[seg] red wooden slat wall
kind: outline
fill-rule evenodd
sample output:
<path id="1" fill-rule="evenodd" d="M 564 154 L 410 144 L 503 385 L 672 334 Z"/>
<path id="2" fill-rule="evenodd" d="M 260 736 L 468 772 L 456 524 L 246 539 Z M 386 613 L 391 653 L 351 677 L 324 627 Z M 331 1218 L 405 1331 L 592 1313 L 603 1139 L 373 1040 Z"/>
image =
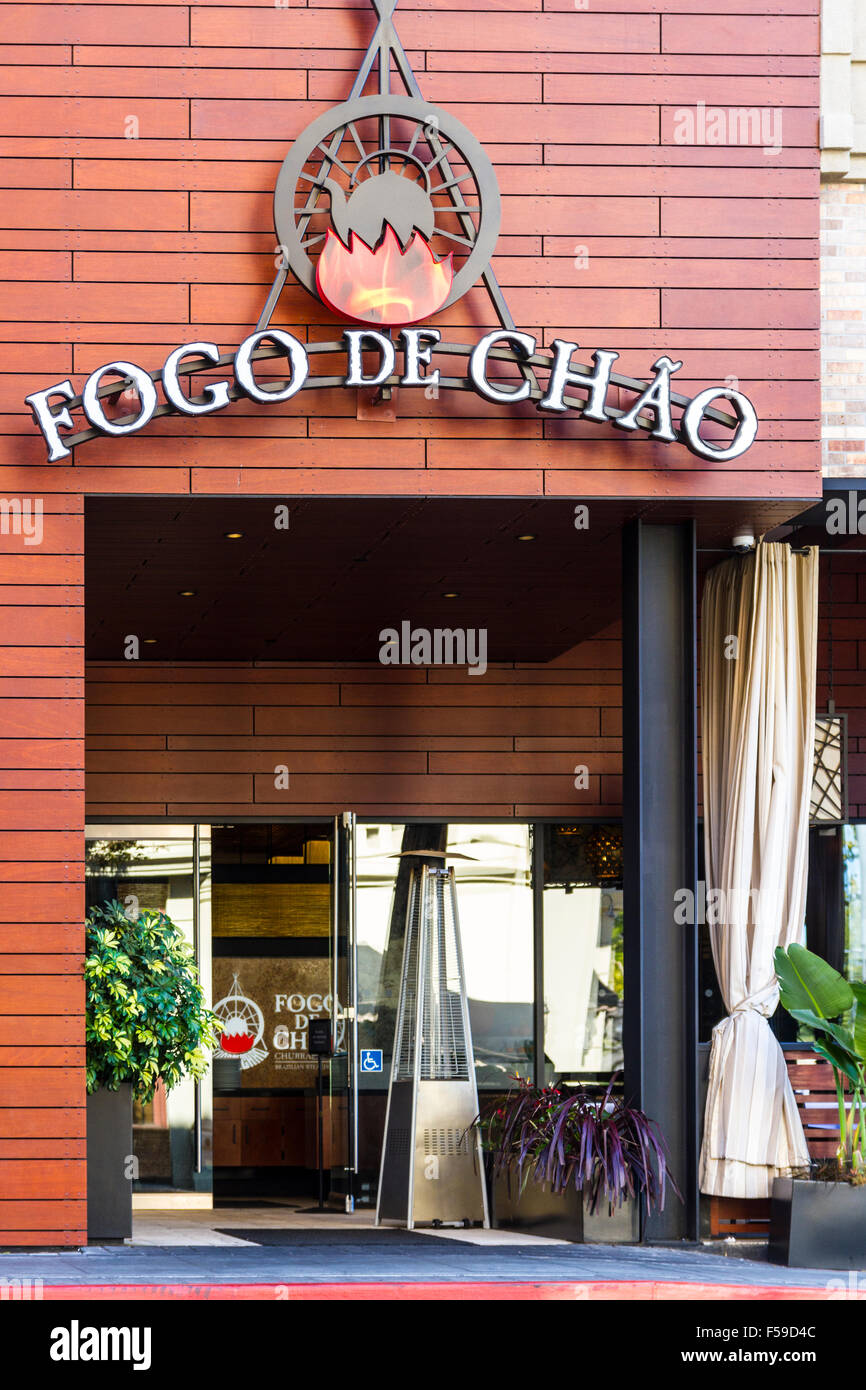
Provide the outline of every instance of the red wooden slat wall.
<path id="1" fill-rule="evenodd" d="M 217 419 L 162 419 L 122 445 L 102 439 L 78 450 L 79 483 L 88 490 L 349 492 L 803 497 L 815 490 L 818 401 L 817 189 L 818 0 L 733 0 L 721 10 L 703 0 L 596 0 L 587 8 L 562 0 L 411 0 L 396 13 L 399 31 L 428 100 L 446 105 L 487 143 L 503 194 L 503 226 L 495 266 L 517 323 L 548 343 L 558 334 L 621 350 L 621 370 L 641 376 L 661 350 L 685 360 L 678 382 L 685 391 L 735 375 L 763 418 L 762 436 L 745 458 L 711 467 L 681 449 L 619 437 L 578 420 L 543 419 L 530 407 L 511 418 L 479 401 L 404 393 L 394 425 L 358 421 L 346 391 L 267 408 L 237 405 Z M 43 485 L 44 445 L 20 411 L 23 392 L 72 372 L 73 380 L 118 355 L 156 367 L 177 342 L 205 337 L 232 348 L 254 325 L 274 273 L 272 190 L 280 160 L 307 121 L 346 96 L 374 21 L 372 6 L 312 0 L 305 6 L 206 3 L 8 4 L 0 90 L 0 127 L 9 195 L 0 206 L 0 254 L 7 256 L 3 346 L 0 465 Z M 683 117 L 704 108 L 762 110 L 772 144 L 680 144 Z M 303 290 L 287 285 L 274 320 L 307 337 L 333 336 L 333 321 Z M 454 337 L 493 319 L 484 291 L 476 289 L 437 319 Z"/>
<path id="2" fill-rule="evenodd" d="M 0 946 L 0 1244 L 80 1244 L 85 1238 L 84 986 L 81 979 L 83 850 L 81 828 L 84 812 L 83 497 L 56 493 L 46 495 L 42 545 L 28 545 L 26 535 L 0 536 Z"/>
<path id="3" fill-rule="evenodd" d="M 182 667 L 159 663 L 89 663 L 87 692 L 87 811 L 89 816 L 200 816 L 330 814 L 350 807 L 361 815 L 531 817 L 621 814 L 621 645 L 618 624 L 545 667 L 491 667 L 482 682 L 449 668 L 383 670 L 378 666 L 333 667 L 265 666 Z M 289 787 L 275 791 L 275 768 L 288 768 Z M 587 788 L 574 789 L 576 767 L 588 768 Z"/>
<path id="4" fill-rule="evenodd" d="M 596 0 L 585 10 L 568 0 L 403 0 L 396 21 L 427 99 L 449 106 L 487 145 L 502 184 L 504 220 L 495 266 L 517 322 L 547 343 L 557 334 L 622 352 L 621 370 L 641 376 L 661 351 L 684 359 L 683 390 L 736 376 L 762 414 L 762 437 L 744 461 L 708 467 L 683 451 L 518 409 L 510 416 L 473 398 L 400 398 L 395 424 L 357 421 L 355 401 L 339 390 L 266 410 L 238 404 L 217 420 L 159 420 L 134 440 L 97 440 L 79 450 L 74 467 L 46 466 L 43 444 L 22 407 L 24 393 L 70 376 L 78 389 L 92 367 L 119 356 L 156 368 L 169 347 L 203 336 L 231 349 L 255 323 L 274 269 L 271 191 L 280 160 L 309 118 L 346 95 L 373 22 L 371 7 L 328 0 L 302 4 L 44 3 L 4 4 L 0 80 L 0 394 L 0 495 L 45 499 L 44 543 L 0 534 L 0 829 L 0 1063 L 0 1243 L 76 1243 L 85 1235 L 80 947 L 83 799 L 82 505 L 84 493 L 532 495 L 668 497 L 811 496 L 818 490 L 817 213 L 818 0 Z M 781 112 L 782 149 L 677 144 L 679 113 L 700 103 Z M 546 764 L 521 772 L 518 725 L 503 708 L 492 726 L 511 761 L 500 782 L 483 782 L 492 806 L 555 805 Z M 300 291 L 287 289 L 276 317 L 303 336 L 334 335 L 324 313 Z M 454 750 L 409 750 L 424 755 L 424 796 L 445 806 L 463 773 L 447 762 Z M 490 314 L 476 291 L 440 318 L 454 337 Z M 175 804 L 169 763 L 133 775 L 164 779 L 134 784 L 157 805 Z M 92 768 L 100 805 L 116 804 L 108 770 Z M 387 766 L 375 794 L 392 805 Z"/>

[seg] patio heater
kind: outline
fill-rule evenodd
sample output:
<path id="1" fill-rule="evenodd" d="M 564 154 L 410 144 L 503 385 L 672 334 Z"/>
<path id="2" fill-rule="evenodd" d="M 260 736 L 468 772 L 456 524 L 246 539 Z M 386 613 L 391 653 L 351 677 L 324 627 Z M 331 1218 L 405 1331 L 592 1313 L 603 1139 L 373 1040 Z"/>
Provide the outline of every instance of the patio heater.
<path id="1" fill-rule="evenodd" d="M 419 850 L 400 855 L 413 860 L 407 903 L 401 981 L 381 1162 L 376 1224 L 395 1220 L 410 1229 L 421 1223 L 489 1222 L 480 1137 L 471 1126 L 479 1110 L 453 867 L 446 867 L 443 851 Z"/>

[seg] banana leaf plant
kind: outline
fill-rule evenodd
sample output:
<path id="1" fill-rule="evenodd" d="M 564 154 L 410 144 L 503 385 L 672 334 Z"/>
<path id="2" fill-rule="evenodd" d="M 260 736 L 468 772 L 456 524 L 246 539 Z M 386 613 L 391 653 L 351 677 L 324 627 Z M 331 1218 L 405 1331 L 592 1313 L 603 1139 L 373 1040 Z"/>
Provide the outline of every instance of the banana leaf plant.
<path id="1" fill-rule="evenodd" d="M 786 950 L 777 947 L 774 958 L 782 1005 L 800 1026 L 800 1037 L 832 1066 L 838 1105 L 840 1141 L 836 1162 L 840 1176 L 866 1182 L 866 983 L 850 982 L 820 957 L 801 945 L 793 944 Z"/>
<path id="2" fill-rule="evenodd" d="M 614 1075 L 604 1092 L 591 1092 L 582 1088 L 569 1095 L 554 1087 L 538 1088 L 523 1079 L 503 1098 L 492 1100 L 475 1121 L 485 1150 L 491 1155 L 494 1176 L 517 1177 L 521 1194 L 529 1181 L 548 1184 L 552 1193 L 563 1194 L 570 1185 L 583 1192 L 588 1210 L 594 1214 L 603 1198 L 610 1212 L 625 1201 L 645 1193 L 648 1209 L 663 1209 L 668 1184 L 682 1201 L 681 1194 L 668 1168 L 666 1144 L 655 1123 L 642 1111 L 628 1105 L 614 1090 L 618 1077 Z"/>

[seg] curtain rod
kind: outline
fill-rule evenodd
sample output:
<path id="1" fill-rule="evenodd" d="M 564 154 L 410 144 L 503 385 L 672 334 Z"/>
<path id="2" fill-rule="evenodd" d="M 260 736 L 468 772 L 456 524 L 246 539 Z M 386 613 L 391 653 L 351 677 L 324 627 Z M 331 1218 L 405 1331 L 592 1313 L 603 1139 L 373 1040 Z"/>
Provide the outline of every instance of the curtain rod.
<path id="1" fill-rule="evenodd" d="M 740 549 L 733 547 L 696 547 L 696 554 L 725 554 L 732 555 L 752 553 L 755 547 L 750 547 L 746 549 Z M 792 553 L 805 555 L 810 553 L 811 546 L 799 547 L 790 546 Z M 830 552 L 833 553 L 856 554 L 866 554 L 866 550 L 847 550 L 843 552 Z"/>
<path id="2" fill-rule="evenodd" d="M 866 548 L 851 548 L 837 549 L 825 546 L 821 548 L 824 555 L 837 556 L 861 556 L 866 555 Z M 750 553 L 743 551 L 738 551 L 731 547 L 724 548 L 696 547 L 697 553 L 714 553 L 727 554 Z M 792 552 L 799 554 L 809 554 L 811 547 L 796 548 L 791 546 Z"/>

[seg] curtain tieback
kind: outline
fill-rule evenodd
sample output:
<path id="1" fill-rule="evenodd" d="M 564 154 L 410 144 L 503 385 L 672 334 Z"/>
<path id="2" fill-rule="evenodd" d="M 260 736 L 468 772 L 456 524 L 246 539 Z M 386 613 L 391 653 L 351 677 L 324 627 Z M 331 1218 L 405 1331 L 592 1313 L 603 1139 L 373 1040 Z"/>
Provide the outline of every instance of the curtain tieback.
<path id="1" fill-rule="evenodd" d="M 779 998 L 779 985 L 775 982 L 737 1002 L 729 1011 L 730 1016 L 734 1018 L 750 1014 L 758 1014 L 766 1018 L 771 1017 L 777 1006 Z"/>

